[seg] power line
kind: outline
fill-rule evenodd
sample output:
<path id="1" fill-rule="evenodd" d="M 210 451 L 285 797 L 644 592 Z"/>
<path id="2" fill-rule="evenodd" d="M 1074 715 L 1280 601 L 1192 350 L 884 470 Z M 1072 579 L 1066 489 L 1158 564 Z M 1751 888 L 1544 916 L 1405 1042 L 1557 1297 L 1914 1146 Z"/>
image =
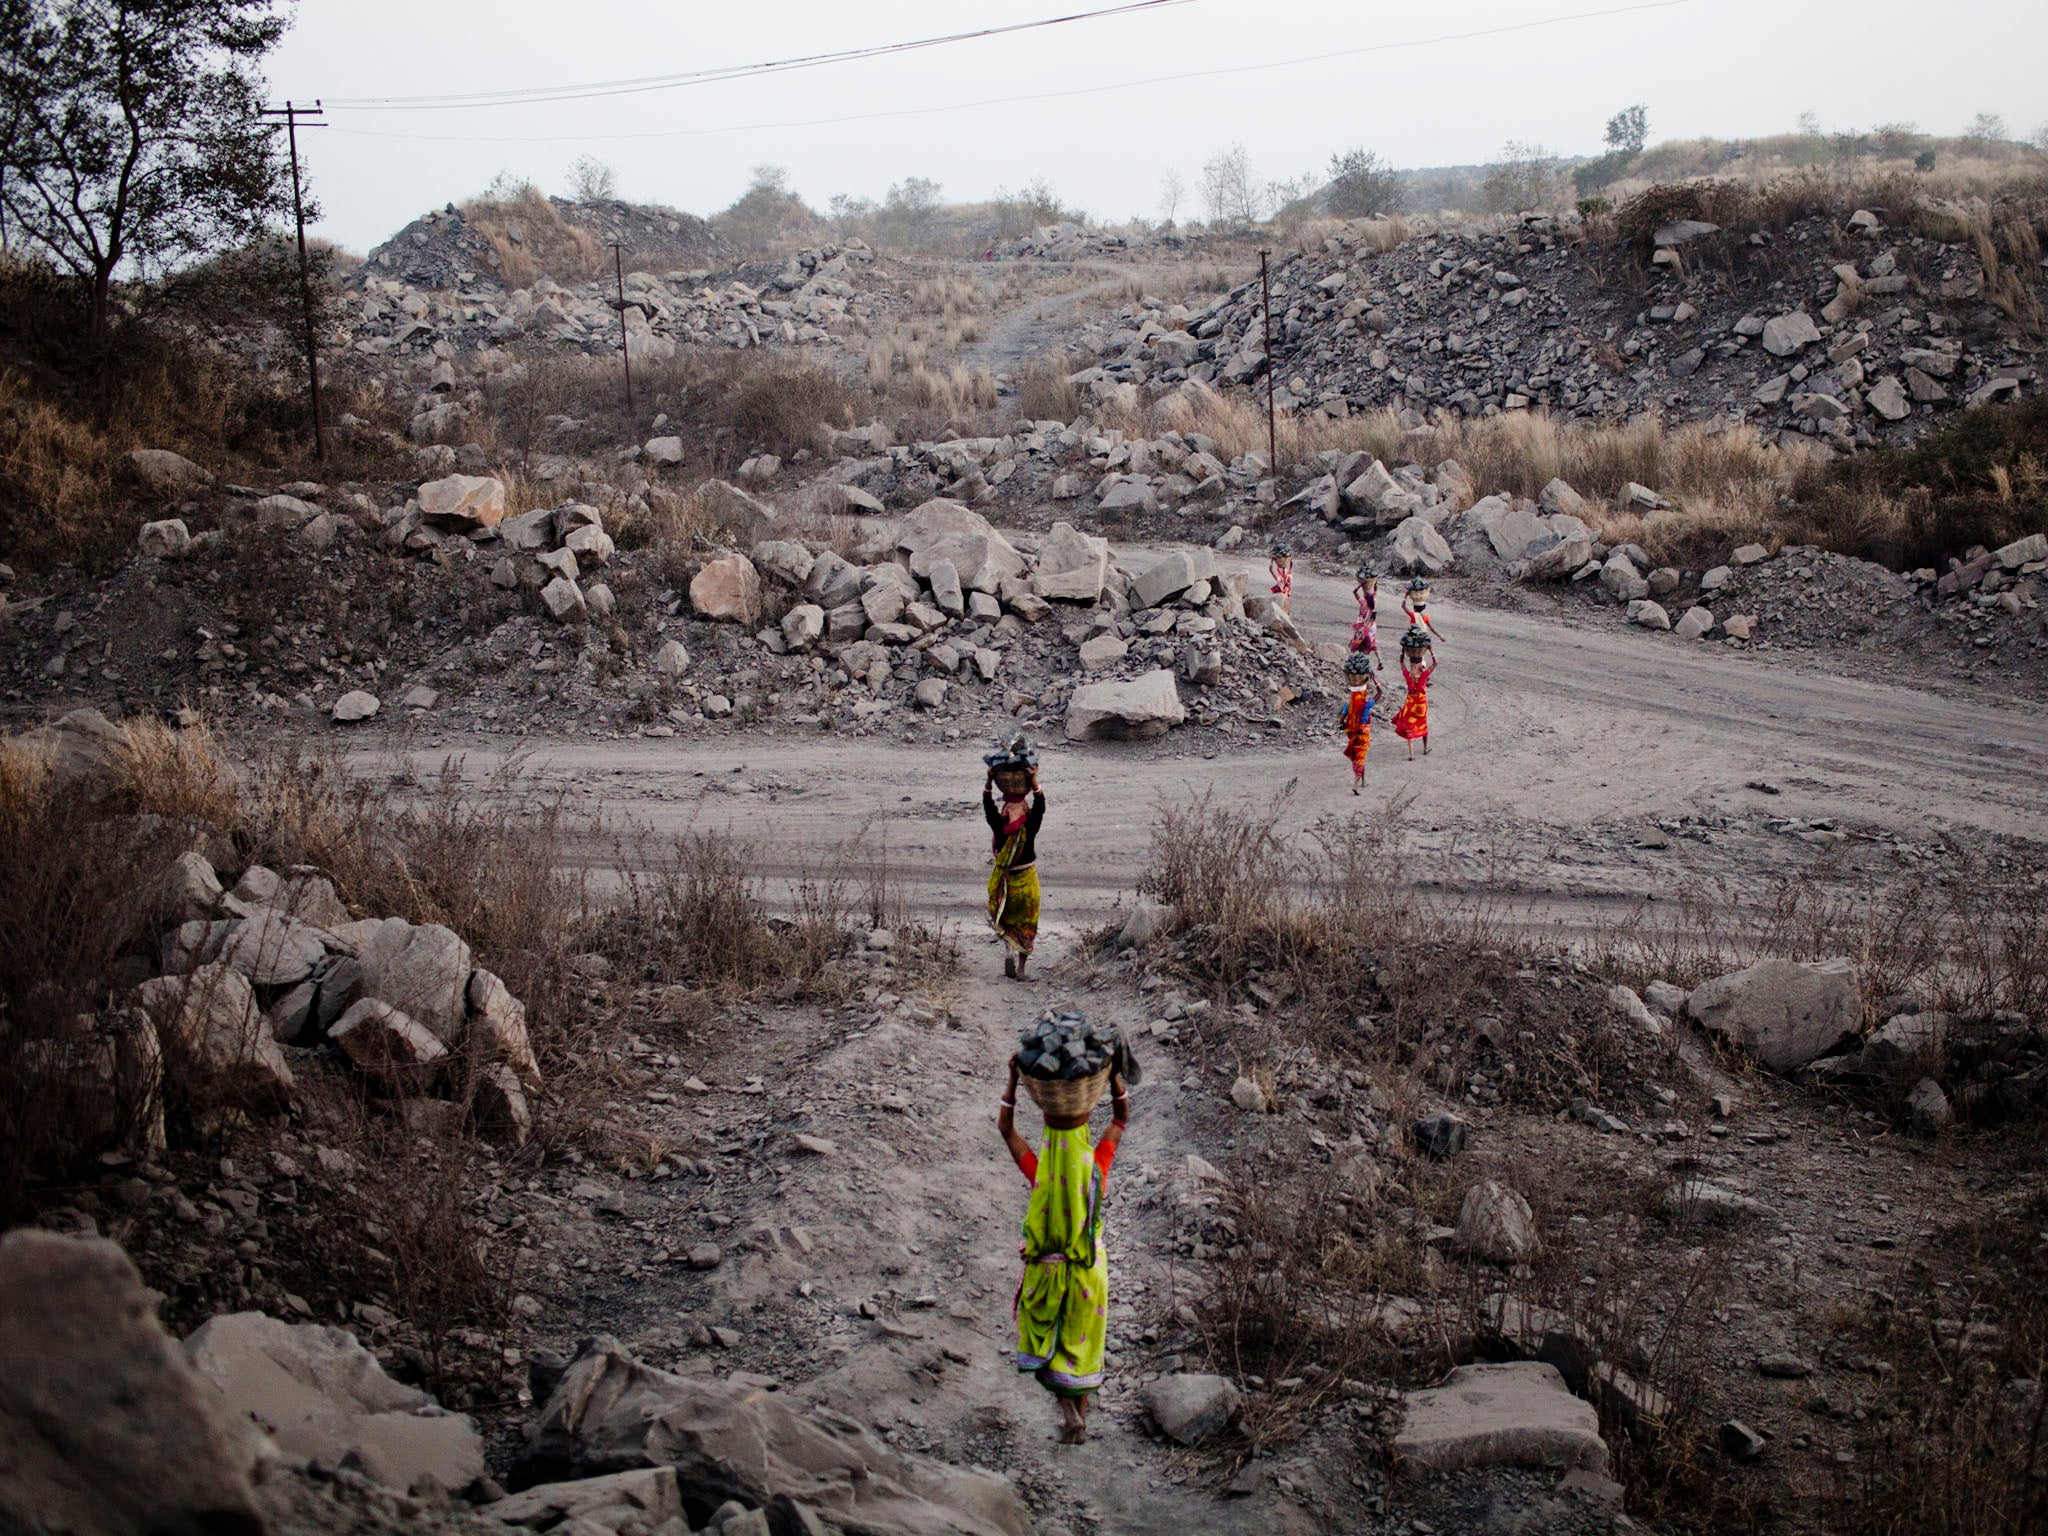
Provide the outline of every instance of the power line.
<path id="1" fill-rule="evenodd" d="M 1133 0 L 1126 4 L 1031 21 L 939 36 L 755 63 L 609 81 L 452 94 L 331 99 L 333 108 L 363 111 L 414 110 L 464 110 L 485 107 L 534 105 L 646 93 L 890 56 L 937 47 L 1188 4 L 1193 0 Z"/>
<path id="2" fill-rule="evenodd" d="M 1415 39 L 1371 44 L 1254 64 L 1217 67 L 1058 91 L 1015 95 L 933 106 L 914 106 L 832 117 L 637 132 L 523 136 L 517 135 L 435 135 L 338 128 L 339 133 L 417 142 L 551 143 L 683 138 L 828 126 L 887 119 L 933 115 L 983 108 L 1092 96 L 1159 85 L 1284 69 L 1367 55 L 1420 49 L 1688 5 L 1692 0 L 1643 0 L 1639 3 Z"/>

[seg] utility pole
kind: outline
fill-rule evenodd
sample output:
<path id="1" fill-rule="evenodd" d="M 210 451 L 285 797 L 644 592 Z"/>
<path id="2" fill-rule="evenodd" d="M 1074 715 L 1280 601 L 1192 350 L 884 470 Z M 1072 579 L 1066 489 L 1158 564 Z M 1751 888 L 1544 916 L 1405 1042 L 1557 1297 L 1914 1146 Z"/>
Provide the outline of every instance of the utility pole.
<path id="1" fill-rule="evenodd" d="M 626 304 L 623 286 L 623 251 L 626 245 L 622 239 L 606 242 L 615 253 L 615 276 L 617 284 L 617 306 L 621 323 L 621 351 L 627 412 L 630 418 L 634 412 L 634 407 L 630 368 L 630 355 L 626 317 Z"/>
<path id="2" fill-rule="evenodd" d="M 296 146 L 296 130 L 302 121 L 309 127 L 327 126 L 320 118 L 322 107 L 318 100 L 310 107 L 300 107 L 288 100 L 283 107 L 262 109 L 259 115 L 268 118 L 282 118 L 287 129 L 297 241 L 306 363 L 308 369 L 310 402 L 313 420 L 316 461 L 326 459 L 326 442 L 320 392 L 318 348 L 306 237 L 300 169 Z"/>
<path id="3" fill-rule="evenodd" d="M 1279 484 L 1278 479 L 1277 436 L 1274 388 L 1275 379 L 1272 342 L 1271 303 L 1268 264 L 1269 252 L 1263 248 L 1260 252 L 1264 342 L 1267 378 L 1267 408 L 1269 436 L 1269 473 L 1272 479 L 1274 499 L 1277 503 Z"/>

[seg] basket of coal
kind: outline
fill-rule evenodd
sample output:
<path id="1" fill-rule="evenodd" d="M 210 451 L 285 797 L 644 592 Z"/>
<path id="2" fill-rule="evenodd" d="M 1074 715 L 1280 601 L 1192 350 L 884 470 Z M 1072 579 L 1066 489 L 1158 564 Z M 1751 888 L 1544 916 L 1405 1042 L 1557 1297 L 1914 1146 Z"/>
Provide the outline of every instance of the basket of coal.
<path id="1" fill-rule="evenodd" d="M 1097 1026 L 1077 1013 L 1049 1013 L 1022 1032 L 1016 1060 L 1021 1081 L 1048 1120 L 1084 1121 L 1101 1099 L 1114 1069 L 1133 1084 L 1138 1080 L 1137 1065 L 1120 1033 L 1114 1026 Z"/>

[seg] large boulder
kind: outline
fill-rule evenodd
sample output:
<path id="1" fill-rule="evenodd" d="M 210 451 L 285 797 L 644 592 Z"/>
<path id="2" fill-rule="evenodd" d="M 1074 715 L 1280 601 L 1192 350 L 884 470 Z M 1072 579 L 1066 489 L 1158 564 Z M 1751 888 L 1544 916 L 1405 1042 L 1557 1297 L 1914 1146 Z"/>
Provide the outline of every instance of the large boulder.
<path id="1" fill-rule="evenodd" d="M 909 570 L 915 577 L 928 580 L 938 564 L 950 563 L 962 588 L 992 593 L 1000 592 L 1003 583 L 1021 576 L 1026 568 L 1024 558 L 1000 534 L 952 533 L 924 539 L 909 554 Z"/>
<path id="2" fill-rule="evenodd" d="M 12 745 L 38 758 L 55 783 L 84 792 L 98 793 L 114 786 L 122 777 L 127 759 L 125 734 L 96 709 L 86 706 L 66 713 L 49 725 L 38 727 L 12 738 Z"/>
<path id="3" fill-rule="evenodd" d="M 1145 607 L 1156 607 L 1176 597 L 1199 582 L 1213 580 L 1218 571 L 1213 552 L 1205 547 L 1173 551 L 1138 573 L 1130 582 L 1134 604 Z"/>
<path id="4" fill-rule="evenodd" d="M 771 1511 L 770 1530 L 917 1536 L 1030 1536 L 1032 1520 L 1005 1478 L 890 1449 L 853 1420 L 825 1408 L 806 1411 L 786 1396 L 702 1376 L 679 1376 L 641 1365 L 606 1336 L 586 1340 L 531 1428 L 513 1481 L 520 1485 L 651 1467 L 673 1467 L 684 1505 L 712 1509 L 729 1499 Z"/>
<path id="5" fill-rule="evenodd" d="M 538 1088 L 542 1081 L 527 1029 L 525 1006 L 495 974 L 481 969 L 472 972 L 466 989 L 470 1014 L 469 1035 L 481 1042 L 485 1059 L 506 1063 L 528 1087 Z"/>
<path id="6" fill-rule="evenodd" d="M 449 1049 L 436 1034 L 396 1007 L 374 999 L 361 998 L 351 1004 L 330 1026 L 327 1037 L 365 1074 L 389 1086 L 402 1088 L 417 1087 L 449 1056 Z"/>
<path id="7" fill-rule="evenodd" d="M 151 490 L 161 495 L 173 495 L 203 490 L 213 485 L 213 476 L 199 465 L 177 453 L 161 449 L 136 449 L 130 451 L 129 460 L 139 479 Z"/>
<path id="8" fill-rule="evenodd" d="M 692 579 L 689 586 L 689 595 L 693 611 L 701 618 L 717 622 L 735 622 L 751 628 L 761 616 L 762 588 L 758 571 L 746 556 L 734 553 L 720 556 L 706 563 Z"/>
<path id="9" fill-rule="evenodd" d="M 804 596 L 828 611 L 858 601 L 862 580 L 861 569 L 832 551 L 825 551 L 816 556 L 804 586 Z"/>
<path id="10" fill-rule="evenodd" d="M 470 948 L 456 933 L 442 925 L 415 925 L 397 917 L 357 925 L 361 974 L 360 997 L 379 1001 L 401 1010 L 433 1032 L 445 1045 L 460 1044 L 467 1013 L 466 992 L 473 967 Z"/>
<path id="11" fill-rule="evenodd" d="M 674 1469 L 661 1466 L 543 1485 L 490 1503 L 487 1514 L 505 1525 L 541 1532 L 561 1530 L 569 1536 L 595 1536 L 599 1533 L 616 1533 L 630 1519 L 649 1532 L 662 1529 L 670 1521 L 680 1522 L 669 1530 L 688 1529 Z"/>
<path id="12" fill-rule="evenodd" d="M 1556 1366 L 1536 1361 L 1460 1366 L 1438 1387 L 1406 1393 L 1404 1422 L 1394 1441 L 1394 1453 L 1404 1473 L 1437 1473 L 1500 1465 L 1549 1468 L 1578 1468 L 1603 1477 L 1609 1466 L 1609 1450 L 1600 1435 L 1598 1415 L 1591 1404 L 1571 1394 Z"/>
<path id="13" fill-rule="evenodd" d="M 1157 668 L 1133 680 L 1096 683 L 1077 688 L 1069 704 L 1065 728 L 1069 740 L 1100 739 L 1132 740 L 1162 736 L 1185 719 L 1186 711 L 1179 699 L 1172 671 Z"/>
<path id="14" fill-rule="evenodd" d="M 1091 604 L 1099 600 L 1107 577 L 1109 546 L 1106 540 L 1082 533 L 1065 521 L 1055 523 L 1040 545 L 1037 568 L 1032 579 L 1033 590 L 1042 598 Z"/>
<path id="15" fill-rule="evenodd" d="M 134 1000 L 147 1014 L 172 1058 L 178 1063 L 189 1094 L 202 1103 L 266 1110 L 281 1107 L 296 1081 L 258 1005 L 249 980 L 227 965 L 216 962 L 197 966 L 187 974 L 158 977 L 137 987 Z"/>
<path id="16" fill-rule="evenodd" d="M 1391 552 L 1391 561 L 1395 570 L 1413 574 L 1437 575 L 1447 571 L 1453 563 L 1454 555 L 1450 545 L 1439 530 L 1421 515 L 1411 515 L 1400 523 L 1395 531 Z"/>
<path id="17" fill-rule="evenodd" d="M 1196 1373 L 1176 1373 L 1155 1378 L 1141 1391 L 1141 1402 L 1162 1433 L 1188 1447 L 1229 1426 L 1240 1410 L 1242 1399 L 1236 1387 L 1226 1376 Z"/>
<path id="18" fill-rule="evenodd" d="M 21 1228 L 0 1239 L 0 1530 L 89 1536 L 154 1536 L 158 1533 L 205 1533 L 209 1536 L 261 1536 L 266 1528 L 249 1479 L 252 1444 L 156 1319 L 156 1300 L 117 1244 Z"/>
<path id="19" fill-rule="evenodd" d="M 506 487 L 497 478 L 456 474 L 421 484 L 417 496 L 422 519 L 435 526 L 459 532 L 496 527 L 503 519 L 506 507 Z"/>
<path id="20" fill-rule="evenodd" d="M 216 1388 L 231 1413 L 253 1422 L 289 1457 L 337 1466 L 348 1460 L 385 1486 L 401 1492 L 426 1483 L 454 1493 L 484 1475 L 483 1444 L 474 1424 L 466 1417 L 445 1412 L 425 1393 L 391 1380 L 374 1357 L 349 1332 L 313 1324 L 291 1325 L 255 1311 L 213 1317 L 185 1341 L 191 1365 Z"/>
<path id="21" fill-rule="evenodd" d="M 1838 957 L 1815 963 L 1771 959 L 1703 983 L 1689 996 L 1685 1011 L 1707 1030 L 1734 1045 L 1775 1071 L 1788 1072 L 1806 1065 L 1861 1031 L 1864 999 L 1851 961 Z"/>
<path id="22" fill-rule="evenodd" d="M 697 495 L 707 519 L 714 527 L 729 529 L 738 543 L 745 547 L 773 537 L 782 522 L 774 510 L 747 493 L 722 480 L 711 480 L 699 487 Z"/>
<path id="23" fill-rule="evenodd" d="M 1523 571 L 1524 579 L 1535 581 L 1562 581 L 1573 577 L 1591 559 L 1592 541 L 1588 534 L 1575 534 L 1565 538 L 1559 543 L 1527 559 Z"/>

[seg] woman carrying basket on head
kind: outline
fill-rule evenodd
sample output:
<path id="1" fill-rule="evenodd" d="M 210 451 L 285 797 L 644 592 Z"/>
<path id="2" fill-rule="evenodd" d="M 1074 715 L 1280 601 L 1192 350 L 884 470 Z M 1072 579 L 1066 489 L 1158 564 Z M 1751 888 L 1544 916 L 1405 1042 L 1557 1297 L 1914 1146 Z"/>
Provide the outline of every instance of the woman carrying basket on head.
<path id="1" fill-rule="evenodd" d="M 1057 1397 L 1061 1416 L 1060 1444 L 1083 1443 L 1091 1397 L 1103 1382 L 1108 1320 L 1108 1273 L 1103 1214 L 1105 1182 L 1129 1116 L 1127 1083 L 1138 1081 L 1137 1065 L 1118 1034 L 1099 1035 L 1077 1014 L 1041 1021 L 1012 1060 L 996 1124 L 1019 1170 L 1032 1185 L 1019 1248 L 1024 1267 L 1016 1298 L 1016 1365 Z M 1016 1089 L 1023 1080 L 1044 1112 L 1046 1129 L 1043 1149 L 1035 1154 L 1014 1127 Z M 1090 1145 L 1088 1123 L 1106 1082 L 1112 1090 L 1114 1120 L 1099 1142 Z M 1056 1063 L 1059 1070 L 1087 1073 L 1071 1078 L 1041 1076 Z"/>
<path id="2" fill-rule="evenodd" d="M 992 868 L 987 887 L 989 921 L 1005 943 L 1005 975 L 1022 980 L 1035 943 L 1040 909 L 1040 885 L 1036 867 L 1035 839 L 1045 815 L 1046 800 L 1037 780 L 1037 754 L 1021 735 L 983 757 L 988 771 L 983 796 L 985 818 L 992 834 Z"/>

